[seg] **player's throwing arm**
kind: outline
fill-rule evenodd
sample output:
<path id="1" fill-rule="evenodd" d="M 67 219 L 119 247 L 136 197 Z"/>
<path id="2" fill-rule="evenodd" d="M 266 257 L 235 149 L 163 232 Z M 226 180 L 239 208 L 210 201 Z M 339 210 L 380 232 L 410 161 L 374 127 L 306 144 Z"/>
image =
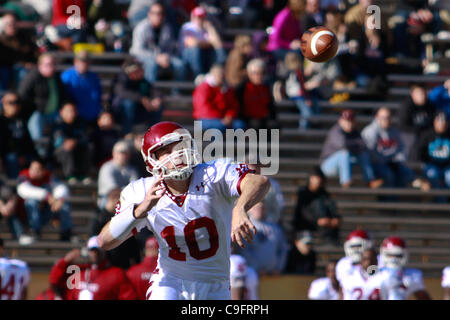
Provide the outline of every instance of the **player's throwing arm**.
<path id="1" fill-rule="evenodd" d="M 241 194 L 237 201 L 232 213 L 232 220 L 231 237 L 232 241 L 237 243 L 239 246 L 244 247 L 244 240 L 250 243 L 253 239 L 253 235 L 256 234 L 256 230 L 247 213 L 254 205 L 263 200 L 270 188 L 270 182 L 267 177 L 255 174 L 247 174 L 243 179 L 240 186 L 241 190 Z"/>
<path id="2" fill-rule="evenodd" d="M 134 208 L 134 210 L 127 211 L 113 217 L 103 228 L 98 237 L 98 241 L 101 248 L 106 250 L 110 250 L 118 246 L 132 235 L 131 231 L 141 219 L 145 219 L 148 213 L 157 203 L 164 194 L 166 188 L 161 183 L 163 180 L 162 176 L 159 176 L 147 193 L 143 202 Z"/>

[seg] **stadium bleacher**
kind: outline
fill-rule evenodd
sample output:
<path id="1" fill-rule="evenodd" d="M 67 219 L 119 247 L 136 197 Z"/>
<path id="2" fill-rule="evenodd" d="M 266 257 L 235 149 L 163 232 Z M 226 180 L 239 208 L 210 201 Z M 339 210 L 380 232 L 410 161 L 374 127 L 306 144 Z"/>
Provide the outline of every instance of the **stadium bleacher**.
<path id="1" fill-rule="evenodd" d="M 357 227 L 364 228 L 372 232 L 377 245 L 387 236 L 395 233 L 405 238 L 410 248 L 410 261 L 412 266 L 422 269 L 426 276 L 439 276 L 443 268 L 450 263 L 450 248 L 449 221 L 450 204 L 433 204 L 433 197 L 441 195 L 450 197 L 450 190 L 432 190 L 426 193 L 411 188 L 399 189 L 370 189 L 363 184 L 358 169 L 355 169 L 357 186 L 347 189 L 340 188 L 337 179 L 330 179 L 328 190 L 337 203 L 339 213 L 343 218 L 341 233 L 341 242 L 345 239 L 347 233 Z M 283 101 L 277 104 L 279 122 L 281 127 L 280 142 L 280 171 L 275 177 L 280 183 L 287 202 L 283 218 L 285 224 L 290 222 L 298 188 L 304 184 L 313 166 L 317 165 L 321 147 L 328 130 L 337 120 L 339 110 L 350 108 L 366 113 L 357 117 L 357 121 L 362 125 L 370 121 L 374 111 L 381 106 L 385 106 L 393 110 L 394 115 L 399 106 L 399 101 L 408 94 L 409 83 L 418 82 L 431 86 L 441 83 L 449 77 L 444 76 L 389 74 L 390 87 L 385 101 L 352 100 L 336 104 L 325 101 L 320 102 L 321 114 L 312 117 L 313 129 L 300 131 L 296 128 L 299 113 L 291 101 Z M 26 247 L 19 245 L 8 231 L 5 224 L 0 224 L 0 236 L 6 240 L 6 248 L 7 254 L 27 261 L 34 270 L 48 270 L 55 261 L 71 248 L 80 247 L 80 243 L 63 243 L 56 241 L 58 235 L 56 227 L 47 226 L 43 234 L 43 240 Z M 164 119 L 177 121 L 191 129 L 193 121 L 191 116 L 193 83 L 187 82 L 159 81 L 153 85 L 167 92 L 174 88 L 180 89 L 183 95 L 174 97 L 167 95 L 164 99 Z M 96 184 L 86 186 L 79 184 L 71 186 L 72 195 L 70 199 L 75 227 L 74 232 L 83 243 L 87 238 L 87 222 L 94 214 Z M 120 65 L 127 55 L 118 53 L 105 53 L 94 57 L 92 70 L 99 73 L 105 94 L 104 101 L 107 101 L 113 79 L 120 69 Z M 328 260 L 343 256 L 343 248 L 322 244 L 317 239 L 316 248 L 319 258 L 318 265 L 320 274 Z M 59 70 L 67 69 L 74 54 L 57 52 Z M 367 93 L 363 88 L 350 90 L 339 90 L 335 92 L 347 92 L 360 98 Z M 396 195 L 399 201 L 391 202 L 379 202 L 378 197 L 384 195 Z M 243 30 L 232 30 L 230 34 L 240 34 Z M 419 170 L 419 164 L 412 163 L 412 167 Z"/>

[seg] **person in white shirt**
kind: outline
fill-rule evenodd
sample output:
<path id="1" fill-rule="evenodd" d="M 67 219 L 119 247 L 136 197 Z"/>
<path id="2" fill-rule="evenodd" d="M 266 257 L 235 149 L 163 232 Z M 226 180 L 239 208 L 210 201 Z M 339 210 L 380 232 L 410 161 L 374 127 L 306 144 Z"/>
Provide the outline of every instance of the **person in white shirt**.
<path id="1" fill-rule="evenodd" d="M 450 266 L 446 266 L 448 267 L 444 268 L 442 278 L 441 285 L 444 290 L 444 300 L 450 300 Z"/>
<path id="2" fill-rule="evenodd" d="M 320 278 L 313 281 L 312 282 L 308 291 L 308 299 L 313 300 L 341 300 L 340 285 L 336 277 L 335 267 L 337 262 L 335 261 L 331 261 L 327 263 L 325 270 L 326 272 L 326 277 Z"/>

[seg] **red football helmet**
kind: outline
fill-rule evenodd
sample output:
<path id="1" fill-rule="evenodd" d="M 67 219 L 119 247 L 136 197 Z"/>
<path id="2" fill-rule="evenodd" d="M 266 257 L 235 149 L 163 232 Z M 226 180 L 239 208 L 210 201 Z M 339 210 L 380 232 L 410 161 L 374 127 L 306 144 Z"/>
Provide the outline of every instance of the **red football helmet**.
<path id="1" fill-rule="evenodd" d="M 149 128 L 143 138 L 141 152 L 144 160 L 147 166 L 147 171 L 157 177 L 161 172 L 164 179 L 183 180 L 188 178 L 192 173 L 195 166 L 200 163 L 200 157 L 194 140 L 188 130 L 176 123 L 166 121 L 157 123 Z M 172 143 L 177 143 L 169 156 L 160 161 L 156 158 L 155 151 Z M 173 168 L 169 169 L 166 165 L 172 163 Z"/>
<path id="2" fill-rule="evenodd" d="M 380 251 L 383 266 L 390 268 L 401 268 L 406 266 L 408 259 L 408 255 L 405 241 L 402 238 L 393 236 L 395 237 L 389 237 L 383 240 Z"/>
<path id="3" fill-rule="evenodd" d="M 346 256 L 351 258 L 353 263 L 359 263 L 361 260 L 361 255 L 363 251 L 372 247 L 372 242 L 367 232 L 363 230 L 358 229 L 353 231 L 348 235 L 344 244 L 344 248 Z"/>

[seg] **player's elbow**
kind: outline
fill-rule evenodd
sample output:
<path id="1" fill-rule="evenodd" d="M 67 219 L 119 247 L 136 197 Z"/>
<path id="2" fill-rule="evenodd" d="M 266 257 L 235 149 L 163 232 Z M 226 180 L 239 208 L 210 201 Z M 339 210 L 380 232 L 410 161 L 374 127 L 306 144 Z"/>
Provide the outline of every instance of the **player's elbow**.
<path id="1" fill-rule="evenodd" d="M 269 190 L 271 186 L 270 179 L 268 177 L 260 175 L 259 177 L 260 181 L 260 185 L 261 187 L 264 191 L 264 193 L 267 193 Z"/>

